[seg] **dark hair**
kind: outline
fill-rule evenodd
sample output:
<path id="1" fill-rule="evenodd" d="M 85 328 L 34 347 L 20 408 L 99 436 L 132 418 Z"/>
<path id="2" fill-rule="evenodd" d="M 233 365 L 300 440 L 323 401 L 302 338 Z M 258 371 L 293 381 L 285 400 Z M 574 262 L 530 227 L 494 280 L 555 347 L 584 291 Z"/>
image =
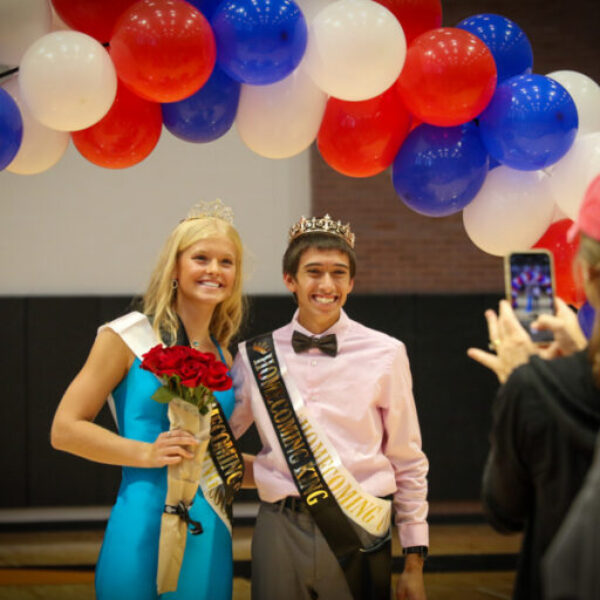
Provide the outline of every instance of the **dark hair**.
<path id="1" fill-rule="evenodd" d="M 354 278 L 356 270 L 356 256 L 354 251 L 343 238 L 327 233 L 316 232 L 302 234 L 290 242 L 283 257 L 283 273 L 295 277 L 297 273 L 301 257 L 305 251 L 311 248 L 315 248 L 319 250 L 338 250 L 344 253 L 348 256 L 350 269 L 350 278 Z"/>

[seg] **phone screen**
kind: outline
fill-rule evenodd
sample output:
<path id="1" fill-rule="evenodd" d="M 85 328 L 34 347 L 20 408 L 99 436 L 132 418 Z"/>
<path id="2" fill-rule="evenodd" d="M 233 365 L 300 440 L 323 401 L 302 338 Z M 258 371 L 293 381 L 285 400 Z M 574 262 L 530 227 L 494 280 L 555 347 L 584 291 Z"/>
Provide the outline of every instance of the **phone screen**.
<path id="1" fill-rule="evenodd" d="M 509 254 L 509 263 L 510 281 L 506 291 L 510 294 L 510 299 L 517 318 L 535 342 L 547 342 L 553 339 L 553 332 L 532 330 L 530 325 L 542 314 L 554 314 L 554 289 L 552 260 L 550 254 L 546 252 L 524 252 Z"/>

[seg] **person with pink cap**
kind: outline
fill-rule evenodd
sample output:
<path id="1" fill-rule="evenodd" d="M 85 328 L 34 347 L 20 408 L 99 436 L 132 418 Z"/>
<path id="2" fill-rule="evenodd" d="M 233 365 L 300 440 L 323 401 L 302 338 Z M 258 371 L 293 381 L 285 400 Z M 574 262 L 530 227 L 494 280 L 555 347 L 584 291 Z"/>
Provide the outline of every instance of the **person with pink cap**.
<path id="1" fill-rule="evenodd" d="M 577 219 L 568 232 L 568 241 L 573 241 L 579 232 L 588 237 L 600 242 L 600 175 L 598 175 L 591 183 L 588 187 L 578 214 Z"/>
<path id="2" fill-rule="evenodd" d="M 542 600 L 544 596 L 541 565 L 542 559 L 583 483 L 593 458 L 596 438 L 600 427 L 600 326 L 595 326 L 589 345 L 578 326 L 576 315 L 559 299 L 556 304 L 556 315 L 540 317 L 536 326 L 554 331 L 555 339 L 549 347 L 542 349 L 534 344 L 519 323 L 507 302 L 501 301 L 498 315 L 492 311 L 486 311 L 489 335 L 495 355 L 472 347 L 467 354 L 495 372 L 502 384 L 494 401 L 489 453 L 483 474 L 482 499 L 487 518 L 497 530 L 507 533 L 524 531 L 513 595 L 514 600 Z M 571 235 L 580 234 L 581 239 L 578 259 L 588 300 L 600 315 L 600 176 L 589 186 Z"/>
<path id="3" fill-rule="evenodd" d="M 587 475 L 585 483 L 576 498 L 544 558 L 543 567 L 546 600 L 585 600 L 598 597 L 600 586 L 600 573 L 596 563 L 600 550 L 600 538 L 598 534 L 598 525 L 600 521 L 600 436 L 597 436 L 594 462 Z M 569 236 L 572 240 L 578 233 L 582 234 L 581 254 L 583 259 L 588 266 L 587 281 L 592 290 L 587 293 L 599 316 L 598 307 L 600 264 L 600 174 L 589 187 L 576 222 L 569 231 Z M 600 329 L 596 317 L 588 354 L 592 364 L 595 385 L 600 386 Z"/>

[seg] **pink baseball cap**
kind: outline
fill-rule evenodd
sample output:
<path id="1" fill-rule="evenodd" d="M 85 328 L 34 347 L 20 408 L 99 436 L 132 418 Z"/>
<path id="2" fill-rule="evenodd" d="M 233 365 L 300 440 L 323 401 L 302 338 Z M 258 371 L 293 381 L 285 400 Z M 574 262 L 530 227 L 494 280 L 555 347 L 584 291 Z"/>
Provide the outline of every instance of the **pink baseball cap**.
<path id="1" fill-rule="evenodd" d="M 600 241 L 600 174 L 591 183 L 587 189 L 576 220 L 567 232 L 567 240 L 571 243 L 580 231 L 586 235 L 596 240 Z"/>

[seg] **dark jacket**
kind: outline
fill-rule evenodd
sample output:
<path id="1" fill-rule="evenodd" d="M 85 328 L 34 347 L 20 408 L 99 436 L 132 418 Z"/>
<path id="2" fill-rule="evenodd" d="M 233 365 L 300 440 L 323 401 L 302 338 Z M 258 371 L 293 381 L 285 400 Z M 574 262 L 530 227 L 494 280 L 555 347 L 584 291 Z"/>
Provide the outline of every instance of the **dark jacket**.
<path id="1" fill-rule="evenodd" d="M 600 598 L 600 570 L 598 564 L 600 553 L 600 438 L 598 436 L 594 461 L 583 486 L 576 498 L 544 558 L 543 566 L 546 600 L 594 600 Z"/>
<path id="2" fill-rule="evenodd" d="M 513 599 L 540 600 L 542 596 L 540 565 L 543 556 L 581 486 L 592 461 L 596 434 L 600 426 L 600 392 L 594 384 L 585 351 L 552 361 L 545 361 L 533 356 L 529 363 L 515 370 L 508 380 L 500 389 L 494 402 L 492 431 L 490 437 L 491 447 L 483 477 L 483 502 L 489 520 L 496 529 L 503 532 L 524 531 L 524 539 L 519 559 Z"/>

